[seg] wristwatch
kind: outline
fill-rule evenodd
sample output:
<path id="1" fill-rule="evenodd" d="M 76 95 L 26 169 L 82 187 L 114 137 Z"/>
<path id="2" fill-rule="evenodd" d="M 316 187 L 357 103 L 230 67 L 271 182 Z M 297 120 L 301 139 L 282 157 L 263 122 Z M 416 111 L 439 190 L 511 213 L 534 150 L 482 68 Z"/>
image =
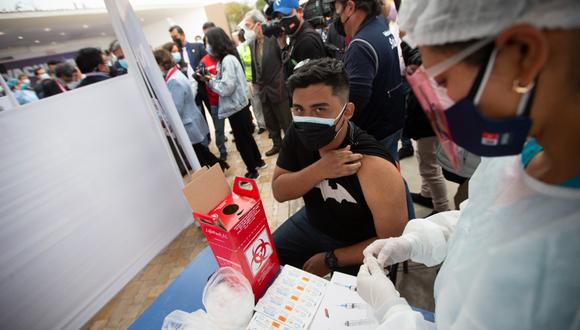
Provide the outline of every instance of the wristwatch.
<path id="1" fill-rule="evenodd" d="M 332 270 L 335 270 L 339 268 L 337 258 L 333 251 L 328 251 L 330 252 L 326 252 L 324 261 L 327 267 Z"/>

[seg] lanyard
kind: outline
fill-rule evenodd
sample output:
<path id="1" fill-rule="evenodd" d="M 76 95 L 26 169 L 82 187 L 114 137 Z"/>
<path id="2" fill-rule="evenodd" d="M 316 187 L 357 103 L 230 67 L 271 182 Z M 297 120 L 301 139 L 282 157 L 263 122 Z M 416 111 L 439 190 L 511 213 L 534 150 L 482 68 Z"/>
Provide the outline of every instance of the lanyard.
<path id="1" fill-rule="evenodd" d="M 171 69 L 170 69 L 165 78 L 166 83 L 171 77 L 178 69 L 177 66 L 175 66 Z"/>
<path id="2" fill-rule="evenodd" d="M 59 88 L 63 93 L 67 91 L 68 91 L 68 89 L 62 85 L 58 79 L 56 79 L 54 80 L 57 85 Z"/>

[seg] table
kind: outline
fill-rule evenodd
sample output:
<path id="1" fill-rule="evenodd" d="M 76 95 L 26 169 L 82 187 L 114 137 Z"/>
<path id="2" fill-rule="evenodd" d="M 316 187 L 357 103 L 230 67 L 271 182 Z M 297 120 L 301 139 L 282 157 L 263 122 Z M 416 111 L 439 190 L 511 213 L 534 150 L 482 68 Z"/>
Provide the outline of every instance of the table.
<path id="1" fill-rule="evenodd" d="M 157 330 L 161 329 L 165 317 L 173 311 L 178 309 L 188 312 L 192 312 L 199 309 L 203 309 L 202 299 L 203 291 L 209 277 L 217 270 L 218 266 L 210 248 L 206 247 L 199 254 L 170 285 L 142 314 L 129 328 L 131 330 Z M 415 310 L 421 312 L 426 320 L 433 322 L 434 320 L 433 313 L 417 308 L 412 307 Z"/>
<path id="2" fill-rule="evenodd" d="M 170 285 L 142 314 L 129 328 L 132 330 L 157 330 L 161 329 L 164 319 L 168 314 L 177 309 L 190 312 L 203 308 L 202 299 L 203 291 L 209 277 L 217 270 L 218 266 L 210 248 L 206 247 L 199 254 Z"/>

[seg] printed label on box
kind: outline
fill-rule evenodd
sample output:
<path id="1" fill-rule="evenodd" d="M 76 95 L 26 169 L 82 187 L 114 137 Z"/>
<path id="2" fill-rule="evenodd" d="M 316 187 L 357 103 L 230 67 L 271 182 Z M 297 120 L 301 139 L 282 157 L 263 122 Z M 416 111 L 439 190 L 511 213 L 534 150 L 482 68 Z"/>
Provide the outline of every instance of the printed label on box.
<path id="1" fill-rule="evenodd" d="M 245 256 L 252 273 L 254 277 L 272 254 L 273 250 L 266 228 L 261 232 L 261 233 L 245 252 Z"/>

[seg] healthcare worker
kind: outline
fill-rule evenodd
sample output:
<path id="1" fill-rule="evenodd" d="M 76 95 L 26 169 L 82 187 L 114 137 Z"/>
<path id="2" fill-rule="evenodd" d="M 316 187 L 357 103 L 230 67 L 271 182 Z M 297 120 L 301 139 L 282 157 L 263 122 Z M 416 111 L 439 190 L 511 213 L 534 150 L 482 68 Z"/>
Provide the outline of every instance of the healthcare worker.
<path id="1" fill-rule="evenodd" d="M 365 251 L 365 263 L 358 274 L 358 292 L 372 307 L 383 329 L 411 329 L 433 327 L 450 329 L 580 329 L 580 88 L 580 0 L 461 0 L 405 0 L 401 6 L 400 25 L 408 41 L 420 48 L 424 65 L 407 78 L 427 113 L 448 156 L 457 162 L 458 146 L 483 157 L 471 180 L 468 200 L 462 204 L 459 211 L 443 212 L 425 219 L 415 219 L 408 223 L 402 236 L 375 241 Z M 410 259 L 431 266 L 444 262 L 435 282 L 435 324 L 424 321 L 420 314 L 413 311 L 384 274 L 383 267 Z"/>

